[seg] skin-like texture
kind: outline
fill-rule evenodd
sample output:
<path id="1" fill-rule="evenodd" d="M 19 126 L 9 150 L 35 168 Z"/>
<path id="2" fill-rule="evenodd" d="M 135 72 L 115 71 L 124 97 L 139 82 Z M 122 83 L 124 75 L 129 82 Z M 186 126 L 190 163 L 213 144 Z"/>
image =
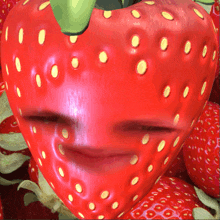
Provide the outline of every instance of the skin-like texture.
<path id="1" fill-rule="evenodd" d="M 144 1 L 123 9 L 108 12 L 97 9 L 93 10 L 88 29 L 79 37 L 70 37 L 62 33 L 48 1 L 42 0 L 25 1 L 21 0 L 9 14 L 3 27 L 2 55 L 2 71 L 10 104 L 21 131 L 42 174 L 58 196 L 76 217 L 90 219 L 113 219 L 130 210 L 138 201 L 144 197 L 153 186 L 155 182 L 167 169 L 179 152 L 183 142 L 192 129 L 209 97 L 214 79 L 217 62 L 217 41 L 211 18 L 203 8 L 190 0 L 170 0 Z"/>

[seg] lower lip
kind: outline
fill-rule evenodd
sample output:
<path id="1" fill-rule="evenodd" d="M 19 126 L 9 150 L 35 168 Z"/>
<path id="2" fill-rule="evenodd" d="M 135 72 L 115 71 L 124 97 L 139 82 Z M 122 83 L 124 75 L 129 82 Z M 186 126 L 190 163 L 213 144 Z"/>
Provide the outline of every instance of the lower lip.
<path id="1" fill-rule="evenodd" d="M 112 171 L 113 172 L 117 171 L 130 164 L 130 160 L 132 156 L 131 154 L 122 154 L 106 156 L 99 155 L 97 156 L 92 156 L 76 151 L 72 151 L 70 152 L 66 152 L 66 154 L 69 160 L 76 166 L 85 170 L 97 172 L 108 172 Z"/>

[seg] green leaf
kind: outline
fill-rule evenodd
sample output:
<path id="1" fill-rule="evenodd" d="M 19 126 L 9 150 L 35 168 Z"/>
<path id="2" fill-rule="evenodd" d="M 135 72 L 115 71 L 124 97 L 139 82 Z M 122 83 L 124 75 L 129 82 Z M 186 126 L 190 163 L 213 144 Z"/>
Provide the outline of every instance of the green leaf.
<path id="1" fill-rule="evenodd" d="M 214 217 L 206 210 L 200 207 L 196 207 L 198 208 L 194 208 L 192 214 L 194 219 L 197 220 L 204 220 L 202 219 L 207 220 L 214 219 Z"/>
<path id="2" fill-rule="evenodd" d="M 195 0 L 195 2 L 199 2 L 205 4 L 214 4 L 214 0 Z"/>

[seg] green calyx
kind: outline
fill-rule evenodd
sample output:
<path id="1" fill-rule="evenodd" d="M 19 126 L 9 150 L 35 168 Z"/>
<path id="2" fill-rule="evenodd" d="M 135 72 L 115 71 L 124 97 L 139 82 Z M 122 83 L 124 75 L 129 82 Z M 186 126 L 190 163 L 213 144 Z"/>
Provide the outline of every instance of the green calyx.
<path id="1" fill-rule="evenodd" d="M 75 35 L 79 35 L 85 32 L 86 29 L 88 28 L 91 15 L 94 8 L 105 10 L 113 10 L 127 7 L 139 1 L 135 0 L 50 0 L 50 4 L 52 8 L 56 20 L 61 28 L 61 32 L 67 35 L 73 36 Z"/>

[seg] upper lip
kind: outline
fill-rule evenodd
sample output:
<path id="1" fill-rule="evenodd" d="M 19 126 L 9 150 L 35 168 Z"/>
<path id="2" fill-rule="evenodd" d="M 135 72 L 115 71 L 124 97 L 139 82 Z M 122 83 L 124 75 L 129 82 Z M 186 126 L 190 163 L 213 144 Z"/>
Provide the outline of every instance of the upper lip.
<path id="1" fill-rule="evenodd" d="M 98 148 L 98 149 L 90 147 L 85 147 L 73 146 L 71 147 L 67 146 L 65 147 L 66 151 L 70 152 L 70 151 L 74 153 L 75 152 L 82 154 L 89 157 L 98 158 L 103 157 L 120 156 L 133 154 L 135 154 L 130 151 L 119 149 L 121 150 L 117 149 L 112 150 L 103 148 Z"/>

